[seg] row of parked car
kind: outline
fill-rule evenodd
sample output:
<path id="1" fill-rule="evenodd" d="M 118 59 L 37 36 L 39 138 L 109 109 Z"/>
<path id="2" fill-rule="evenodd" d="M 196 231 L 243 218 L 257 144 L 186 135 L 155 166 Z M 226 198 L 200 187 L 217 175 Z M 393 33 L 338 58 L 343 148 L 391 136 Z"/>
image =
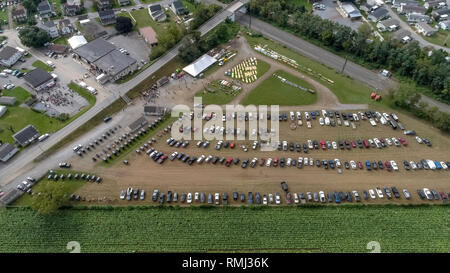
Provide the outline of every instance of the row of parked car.
<path id="1" fill-rule="evenodd" d="M 64 181 L 67 177 L 68 180 L 73 180 L 71 179 L 77 180 L 81 180 L 100 183 L 103 179 L 99 176 L 96 176 L 92 174 L 88 174 L 82 173 L 81 174 L 77 173 L 73 174 L 71 173 L 63 174 L 65 173 L 59 174 L 56 173 L 52 170 L 50 170 L 48 175 L 47 178 L 49 180 L 57 181 L 60 179 Z"/>

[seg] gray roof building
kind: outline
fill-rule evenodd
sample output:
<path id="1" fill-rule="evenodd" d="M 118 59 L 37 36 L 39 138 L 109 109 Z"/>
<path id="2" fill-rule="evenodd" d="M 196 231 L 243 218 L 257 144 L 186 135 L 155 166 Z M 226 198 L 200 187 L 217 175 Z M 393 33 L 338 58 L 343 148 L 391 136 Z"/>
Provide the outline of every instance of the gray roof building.
<path id="1" fill-rule="evenodd" d="M 9 59 L 13 56 L 18 52 L 18 50 L 14 48 L 9 46 L 5 46 L 0 52 L 0 59 L 4 60 L 8 60 Z"/>
<path id="2" fill-rule="evenodd" d="M 108 53 L 101 58 L 94 62 L 98 69 L 102 70 L 103 72 L 107 72 L 108 74 L 115 75 L 119 73 L 130 66 L 136 63 L 136 60 L 126 55 L 115 49 L 114 50 Z"/>
<path id="3" fill-rule="evenodd" d="M 99 38 L 90 42 L 75 49 L 74 52 L 89 63 L 92 63 L 96 61 L 107 54 L 115 49 L 115 46 L 101 38 Z"/>
<path id="4" fill-rule="evenodd" d="M 148 120 L 143 116 L 133 122 L 128 126 L 131 131 L 134 132 L 135 132 L 144 126 L 148 124 Z"/>
<path id="5" fill-rule="evenodd" d="M 384 19 L 388 17 L 389 17 L 389 13 L 387 9 L 383 8 L 379 8 L 375 10 L 368 15 L 368 18 L 374 22 L 376 22 Z"/>
<path id="6" fill-rule="evenodd" d="M 24 76 L 24 80 L 31 86 L 34 88 L 41 86 L 41 85 L 46 83 L 51 80 L 53 80 L 53 78 L 48 72 L 41 68 L 37 68 L 32 71 L 28 73 Z"/>
<path id="7" fill-rule="evenodd" d="M 28 125 L 21 130 L 12 136 L 17 144 L 23 147 L 27 146 L 29 144 L 37 139 L 40 135 L 40 134 L 33 125 Z"/>
<path id="8" fill-rule="evenodd" d="M 115 24 L 116 20 L 115 14 L 113 10 L 109 9 L 110 10 L 102 10 L 98 12 L 100 21 L 103 25 Z"/>
<path id="9" fill-rule="evenodd" d="M 17 101 L 16 97 L 2 96 L 0 98 L 0 104 L 5 105 L 14 105 Z"/>
<path id="10" fill-rule="evenodd" d="M 5 162 L 6 162 L 12 157 L 19 151 L 18 148 L 13 145 L 9 143 L 5 143 L 0 146 L 0 161 Z"/>

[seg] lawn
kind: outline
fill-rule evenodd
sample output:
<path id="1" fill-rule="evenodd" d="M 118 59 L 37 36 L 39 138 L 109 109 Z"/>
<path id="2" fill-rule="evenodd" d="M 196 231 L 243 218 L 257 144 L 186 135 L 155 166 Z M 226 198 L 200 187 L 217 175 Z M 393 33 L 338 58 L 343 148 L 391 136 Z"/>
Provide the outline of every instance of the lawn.
<path id="1" fill-rule="evenodd" d="M 293 51 L 283 46 L 264 37 L 254 37 L 247 34 L 247 30 L 245 27 L 243 33 L 252 47 L 258 44 L 262 46 L 267 45 L 270 49 L 274 50 L 280 54 L 284 55 L 297 61 L 297 63 L 309 69 L 317 74 L 320 74 L 329 79 L 333 80 L 334 83 L 330 83 L 324 80 L 317 78 L 323 84 L 329 88 L 334 93 L 335 93 L 341 103 L 349 104 L 352 103 L 373 103 L 369 96 L 372 90 L 371 88 L 364 84 L 340 73 L 332 68 L 326 66 Z M 299 70 L 301 72 L 313 76 L 307 69 L 307 71 Z"/>
<path id="2" fill-rule="evenodd" d="M 87 100 L 91 106 L 95 104 L 96 102 L 96 97 L 90 93 L 90 92 L 76 84 L 72 82 L 68 84 L 68 87 L 79 94 L 81 96 Z"/>
<path id="3" fill-rule="evenodd" d="M 70 252 L 66 248 L 67 243 L 74 240 L 80 243 L 82 253 L 97 252 L 220 252 L 351 252 L 368 253 L 367 244 L 372 241 L 379 241 L 381 253 L 400 252 L 450 252 L 448 241 L 450 215 L 449 206 L 438 206 L 350 206 L 298 207 L 265 207 L 251 208 L 247 207 L 211 208 L 144 207 L 126 208 L 100 207 L 88 209 L 65 209 L 46 217 L 37 215 L 29 208 L 11 208 L 3 210 L 0 216 L 0 238 L 2 242 L 0 252 L 43 252 L 47 253 Z"/>
<path id="4" fill-rule="evenodd" d="M 429 37 L 427 36 L 422 35 L 423 38 L 429 42 L 438 45 L 448 47 L 450 47 L 450 30 L 445 30 L 439 29 L 439 31 L 435 34 Z"/>
<path id="5" fill-rule="evenodd" d="M 182 0 L 182 2 L 184 6 L 189 12 L 189 13 L 193 13 L 196 7 L 196 5 L 195 4 L 191 2 L 186 0 Z"/>
<path id="6" fill-rule="evenodd" d="M 196 97 L 202 97 L 202 103 L 205 104 L 212 104 L 223 105 L 228 103 L 232 101 L 241 91 L 241 90 L 237 91 L 233 91 L 231 87 L 227 87 L 220 84 L 219 81 L 214 81 L 208 85 L 208 89 L 216 91 L 214 92 L 210 92 L 205 89 L 204 89 L 200 91 L 195 94 Z"/>
<path id="7" fill-rule="evenodd" d="M 134 29 L 138 32 L 139 28 L 150 26 L 154 29 L 154 31 L 158 34 L 162 33 L 164 31 L 168 24 L 167 22 L 155 22 L 150 16 L 148 12 L 148 9 L 140 9 L 128 12 L 123 12 L 116 15 L 117 17 L 121 16 L 131 18 L 132 20 L 134 25 Z"/>
<path id="8" fill-rule="evenodd" d="M 285 2 L 289 3 L 293 3 L 297 5 L 301 5 L 305 6 L 306 10 L 311 11 L 312 9 L 312 4 L 307 0 L 288 0 Z"/>
<path id="9" fill-rule="evenodd" d="M 317 100 L 317 93 L 312 94 L 290 85 L 281 82 L 281 80 L 274 76 L 270 76 L 249 93 L 241 102 L 243 105 L 247 105 L 251 104 L 256 105 L 283 105 L 287 106 L 296 105 L 307 105 L 315 103 Z M 309 83 L 290 74 L 284 71 L 279 70 L 274 73 L 275 74 L 282 77 L 289 81 L 302 87 L 314 90 L 314 89 Z"/>
<path id="10" fill-rule="evenodd" d="M 59 44 L 69 46 L 69 44 L 66 37 L 59 37 L 53 40 L 54 45 L 55 44 Z"/>
<path id="11" fill-rule="evenodd" d="M 53 71 L 54 69 L 49 66 L 43 62 L 39 60 L 36 60 L 36 61 L 32 63 L 32 66 L 37 68 L 41 68 L 49 72 Z"/>
<path id="12" fill-rule="evenodd" d="M 7 7 L 5 7 L 1 10 L 0 11 L 0 20 L 5 22 L 5 26 L 7 27 L 9 23 L 8 11 Z"/>

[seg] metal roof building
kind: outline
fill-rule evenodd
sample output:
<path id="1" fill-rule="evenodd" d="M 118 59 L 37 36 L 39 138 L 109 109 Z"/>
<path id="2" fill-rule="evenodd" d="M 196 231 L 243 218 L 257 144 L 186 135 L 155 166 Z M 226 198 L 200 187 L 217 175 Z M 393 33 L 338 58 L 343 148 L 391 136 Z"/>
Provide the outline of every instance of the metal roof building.
<path id="1" fill-rule="evenodd" d="M 19 151 L 18 148 L 13 145 L 9 143 L 4 143 L 4 144 L 0 146 L 0 161 L 2 162 L 6 162 L 12 157 Z"/>
<path id="2" fill-rule="evenodd" d="M 21 130 L 15 134 L 14 133 L 13 137 L 17 144 L 23 147 L 27 146 L 29 144 L 35 140 L 40 136 L 40 134 L 33 125 L 28 125 Z"/>

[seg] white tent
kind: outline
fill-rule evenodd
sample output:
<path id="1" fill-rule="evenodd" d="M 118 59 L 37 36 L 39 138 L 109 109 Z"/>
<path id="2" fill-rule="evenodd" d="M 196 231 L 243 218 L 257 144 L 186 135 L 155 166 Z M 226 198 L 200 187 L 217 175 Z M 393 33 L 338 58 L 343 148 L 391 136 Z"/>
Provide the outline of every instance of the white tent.
<path id="1" fill-rule="evenodd" d="M 85 44 L 87 44 L 87 41 L 84 36 L 80 35 L 76 35 L 68 39 L 68 42 L 72 49 L 75 49 Z"/>
<path id="2" fill-rule="evenodd" d="M 184 71 L 194 77 L 196 77 L 205 70 L 217 61 L 216 59 L 206 54 L 205 54 L 198 59 L 194 62 L 187 66 L 183 68 L 183 72 Z"/>

